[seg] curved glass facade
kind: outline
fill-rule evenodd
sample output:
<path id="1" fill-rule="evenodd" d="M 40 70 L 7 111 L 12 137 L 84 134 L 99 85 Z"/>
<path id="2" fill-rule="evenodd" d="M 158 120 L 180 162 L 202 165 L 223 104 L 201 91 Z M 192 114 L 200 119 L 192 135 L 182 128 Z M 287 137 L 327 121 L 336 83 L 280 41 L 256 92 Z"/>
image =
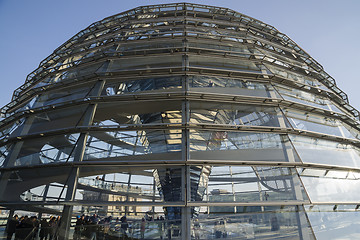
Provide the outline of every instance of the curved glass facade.
<path id="1" fill-rule="evenodd" d="M 29 75 L 23 85 L 15 90 L 12 101 L 1 109 L 2 117 L 0 124 L 0 205 L 9 218 L 14 215 L 34 215 L 43 220 L 55 215 L 62 218 L 51 231 L 61 239 L 79 239 L 80 235 L 89 239 L 95 235 L 100 239 L 119 239 L 126 235 L 131 239 L 358 239 L 360 195 L 357 191 L 360 185 L 360 167 L 359 112 L 348 104 L 347 97 L 318 63 L 283 33 L 269 25 L 229 9 L 195 4 L 180 3 L 139 7 L 104 19 L 91 25 L 77 34 L 58 48 Z M 82 215 L 89 219 L 78 225 L 75 218 Z"/>

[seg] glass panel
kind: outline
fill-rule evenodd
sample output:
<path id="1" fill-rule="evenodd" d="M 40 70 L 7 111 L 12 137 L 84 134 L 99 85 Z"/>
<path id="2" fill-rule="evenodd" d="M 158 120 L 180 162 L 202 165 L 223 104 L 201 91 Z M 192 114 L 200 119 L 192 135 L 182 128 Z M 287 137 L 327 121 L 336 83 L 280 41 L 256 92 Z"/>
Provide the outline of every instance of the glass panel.
<path id="1" fill-rule="evenodd" d="M 23 192 L 20 196 L 22 201 L 35 201 L 52 202 L 64 201 L 67 190 L 67 186 L 63 184 L 55 182 L 51 183 L 46 184 L 48 185 L 43 185 L 36 187 L 30 189 Z M 81 195 L 80 193 L 76 193 L 76 197 L 80 197 Z"/>
<path id="2" fill-rule="evenodd" d="M 344 127 L 351 133 L 351 136 L 356 137 L 354 138 L 360 139 L 360 134 L 359 130 L 355 129 L 356 128 L 351 127 L 348 125 L 343 123 Z"/>
<path id="3" fill-rule="evenodd" d="M 182 148 L 181 144 L 182 142 L 182 129 L 177 130 L 150 130 L 128 131 L 98 132 L 90 132 L 86 146 L 84 159 L 91 160 L 111 160 L 108 158 L 117 157 L 121 157 L 138 155 L 159 153 L 176 152 L 180 152 Z M 176 158 L 168 156 L 170 160 Z"/>
<path id="4" fill-rule="evenodd" d="M 196 186 L 192 186 L 191 190 L 192 196 L 203 196 L 202 201 L 215 202 L 247 202 L 270 201 L 297 200 L 299 201 L 308 200 L 295 169 L 271 167 L 252 167 L 230 166 L 207 166 L 197 166 L 198 172 L 194 168 L 190 169 L 193 179 L 200 183 Z M 197 201 L 195 197 L 191 199 Z M 228 207 L 229 209 L 238 207 Z M 296 195 L 297 191 L 301 194 Z"/>
<path id="5" fill-rule="evenodd" d="M 300 161 L 294 151 L 284 151 L 285 146 L 292 150 L 291 144 L 286 136 L 282 136 L 278 134 L 266 133 L 242 132 L 220 131 L 212 131 L 190 130 L 190 158 L 193 159 L 218 160 L 252 161 Z"/>
<path id="6" fill-rule="evenodd" d="M 250 105 L 241 105 L 218 103 L 209 103 L 197 102 L 193 101 L 195 102 L 190 102 L 190 123 L 211 124 L 220 124 L 239 125 L 262 126 L 280 127 L 280 122 L 285 124 L 287 128 L 291 126 L 287 121 L 283 119 L 283 116 L 279 108 L 267 107 L 258 107 Z"/>
<path id="7" fill-rule="evenodd" d="M 19 107 L 10 113 L 12 114 L 10 115 L 14 115 L 13 114 L 28 110 L 29 109 L 34 108 L 42 105 L 40 104 L 38 104 L 39 98 L 39 96 L 35 96 L 31 99 L 26 101 L 26 103 L 21 107 L 20 108 L 18 104 L 16 107 Z M 10 105 L 10 107 L 14 107 L 16 102 L 14 101 L 7 105 Z M 14 106 L 11 106 L 12 105 Z"/>
<path id="8" fill-rule="evenodd" d="M 283 86 L 278 86 L 280 85 L 275 84 L 275 87 L 283 98 L 287 100 L 303 104 L 312 106 L 314 107 L 332 111 L 340 113 L 342 113 L 342 111 L 337 108 L 332 102 L 327 99 L 322 97 L 308 92 L 302 91 L 296 89 Z"/>
<path id="9" fill-rule="evenodd" d="M 250 57 L 250 53 L 254 52 L 258 54 L 261 54 L 258 50 L 254 49 L 249 49 L 248 46 L 244 45 L 234 45 L 230 44 L 228 45 L 216 44 L 197 41 L 199 42 L 191 42 L 191 39 L 188 43 L 188 47 L 193 48 L 199 49 L 203 50 L 201 52 L 205 51 L 206 49 L 217 50 L 222 53 L 225 51 L 227 52 L 238 53 L 242 54 L 242 56 L 246 57 Z M 241 34 L 240 31 L 239 34 Z"/>
<path id="10" fill-rule="evenodd" d="M 17 160 L 15 162 L 15 166 L 35 165 L 44 164 L 56 163 L 63 162 L 72 162 L 74 158 L 74 153 L 75 145 L 80 134 L 68 134 L 64 135 L 58 135 L 50 137 L 43 137 L 34 139 L 24 140 L 20 150 L 17 156 Z"/>
<path id="11" fill-rule="evenodd" d="M 356 167 L 360 166 L 360 153 L 359 149 L 351 145 L 325 140 L 315 139 L 317 138 L 311 138 L 295 135 L 289 135 L 290 138 L 296 150 L 299 155 L 301 160 L 305 163 L 310 163 L 330 165 L 334 165 L 344 167 L 344 166 L 351 167 Z"/>
<path id="12" fill-rule="evenodd" d="M 182 200 L 182 196 L 181 181 L 182 183 L 181 167 L 177 167 L 165 168 L 161 166 L 157 168 L 131 167 L 132 168 L 108 166 L 85 167 L 80 170 L 80 175 L 85 177 L 79 178 L 77 187 L 79 194 L 76 200 L 83 200 L 89 202 L 95 202 L 99 201 L 106 202 L 118 202 L 122 205 L 121 209 L 125 210 L 128 203 L 130 204 L 136 202 L 162 202 L 166 201 L 179 202 Z M 107 212 L 103 214 L 116 214 L 113 212 Z M 172 181 L 168 181 L 170 177 Z"/>
<path id="13" fill-rule="evenodd" d="M 301 178 L 312 202 L 358 202 L 360 199 L 360 192 L 355 190 L 360 188 L 360 184 L 359 180 L 349 179 L 337 179 L 322 177 L 314 177 L 302 176 Z"/>
<path id="14" fill-rule="evenodd" d="M 14 131 L 16 131 L 19 127 L 20 126 L 24 124 L 25 118 L 21 118 L 15 122 L 9 122 L 11 123 L 3 126 L 2 126 L 0 134 L 0 140 L 4 141 L 4 138 L 8 138 L 12 135 Z M 11 120 L 11 116 L 10 119 L 8 120 Z"/>
<path id="15" fill-rule="evenodd" d="M 1 146 L 0 149 L 0 167 L 3 167 L 4 162 L 9 152 L 11 144 L 10 146 L 8 145 L 4 145 L 6 146 Z"/>
<path id="16" fill-rule="evenodd" d="M 160 90 L 169 89 L 173 90 L 182 88 L 182 77 L 178 76 L 174 76 L 174 77 L 152 78 L 122 82 L 112 83 L 107 84 L 104 89 L 101 95 L 117 95 L 121 94 L 148 91 Z"/>
<path id="17" fill-rule="evenodd" d="M 55 105 L 61 103 L 68 102 L 74 100 L 83 100 L 85 96 L 87 96 L 91 90 L 93 86 L 93 84 L 90 85 L 80 86 L 70 88 L 62 89 L 56 89 L 56 91 L 51 91 L 41 95 L 36 102 L 33 107 L 40 107 L 44 106 Z"/>
<path id="18" fill-rule="evenodd" d="M 347 138 L 351 138 L 355 139 L 351 133 L 346 129 L 340 121 L 335 119 L 318 115 L 310 114 L 305 114 L 302 112 L 285 110 L 285 114 L 294 128 L 296 129 L 305 130 L 333 135 Z"/>
<path id="19" fill-rule="evenodd" d="M 188 78 L 190 90 L 198 92 L 215 93 L 238 95 L 248 96 L 263 97 L 270 98 L 273 94 L 277 99 L 281 97 L 274 92 L 270 86 L 264 83 L 260 83 L 231 78 L 214 77 L 204 76 L 189 76 Z"/>
<path id="20" fill-rule="evenodd" d="M 118 44 L 117 51 L 123 53 L 123 52 L 132 51 L 137 51 L 142 54 L 144 53 L 143 50 L 160 49 L 164 49 L 175 48 L 182 48 L 184 44 L 182 41 L 178 41 L 174 40 L 170 41 L 164 41 L 159 40 L 155 41 L 143 42 L 141 44 L 135 43 L 137 44 L 131 43 L 126 43 L 122 42 L 122 44 Z M 140 51 L 138 50 L 142 50 L 143 51 Z"/>
<path id="21" fill-rule="evenodd" d="M 212 206 L 208 207 L 202 206 L 198 218 L 192 220 L 192 230 L 193 228 L 192 239 L 284 239 L 288 240 L 301 239 L 315 239 L 312 233 L 309 223 L 301 206 L 297 211 L 297 207 L 291 206 L 278 207 L 272 206 L 236 207 L 236 211 L 231 207 L 224 207 Z"/>
<path id="22" fill-rule="evenodd" d="M 182 55 L 176 55 L 168 56 L 170 55 L 166 56 L 152 56 L 140 57 L 132 58 L 131 61 L 127 58 L 123 58 L 115 60 L 112 60 L 107 70 L 107 72 L 116 72 L 134 70 L 148 70 L 154 68 L 165 68 L 178 67 L 182 67 Z"/>
<path id="23" fill-rule="evenodd" d="M 144 205 L 140 206 L 128 206 L 125 211 L 125 207 L 114 203 L 114 205 L 100 206 L 74 205 L 73 216 L 71 220 L 70 233 L 69 237 L 72 239 L 76 237 L 89 239 L 96 235 L 97 239 L 179 239 L 181 236 L 181 219 L 175 220 L 164 219 L 165 211 L 161 208 Z M 62 213 L 63 206 L 54 204 L 52 205 L 49 204 L 41 208 L 49 213 L 41 213 L 42 218 L 38 219 L 39 223 L 39 233 L 42 237 L 45 229 L 49 234 L 56 236 L 58 233 L 58 224 Z M 19 217 L 22 222 L 26 221 L 25 217 L 31 220 L 36 219 L 38 212 L 32 212 L 19 210 L 14 212 Z M 26 235 L 32 231 L 32 223 L 28 229 L 24 223 L 22 228 L 16 230 L 16 234 L 19 239 L 26 239 Z M 0 223 L 6 224 L 6 218 L 0 219 Z M 0 229 L 0 233 L 4 235 L 4 229 Z M 102 214 L 107 211 L 109 214 Z"/>
<path id="24" fill-rule="evenodd" d="M 267 70 L 264 66 L 256 64 L 254 62 L 247 60 L 242 60 L 230 58 L 218 57 L 210 57 L 198 55 L 190 55 L 188 57 L 189 59 L 189 63 L 190 67 L 209 68 L 224 70 L 239 71 L 244 71 L 254 73 L 263 74 L 267 72 Z M 261 71 L 263 70 L 264 72 Z"/>
<path id="25" fill-rule="evenodd" d="M 351 172 L 343 171 L 339 171 L 331 170 L 327 172 L 326 177 L 331 178 L 342 178 L 346 179 L 344 178 L 354 179 L 352 174 L 349 173 Z"/>
<path id="26" fill-rule="evenodd" d="M 93 125 L 105 127 L 106 126 L 119 126 L 124 127 L 124 124 L 139 124 L 143 125 L 150 124 L 177 124 L 182 122 L 182 101 L 177 101 L 159 100 L 155 102 L 151 101 L 145 101 L 140 103 L 136 101 L 131 102 L 117 101 L 110 103 L 99 103 L 94 118 Z"/>
<path id="27" fill-rule="evenodd" d="M 5 192 L 3 196 L 3 200 L 6 201 L 18 203 L 16 207 L 21 209 L 25 208 L 22 202 L 26 202 L 30 203 L 34 201 L 63 201 L 68 187 L 65 184 L 72 169 L 73 168 L 62 164 L 61 166 L 57 165 L 50 167 L 25 168 L 11 172 L 6 184 Z"/>
<path id="28" fill-rule="evenodd" d="M 345 211 L 336 211 L 334 204 L 329 206 L 322 206 L 306 207 L 306 211 L 314 233 L 317 240 L 326 240 L 331 239 L 335 240 L 354 239 L 360 239 L 360 234 L 358 229 L 360 228 L 360 216 L 358 211 L 354 211 L 355 206 L 351 206 L 352 210 L 348 209 Z M 339 205 L 338 209 L 342 207 Z"/>
<path id="29" fill-rule="evenodd" d="M 167 167 L 161 166 L 153 168 L 149 167 L 131 167 L 109 166 L 85 166 L 80 168 L 78 182 L 75 197 L 73 215 L 83 215 L 89 220 L 97 213 L 99 220 L 95 223 L 83 225 L 89 225 L 96 224 L 100 234 L 108 234 L 108 237 L 121 237 L 121 218 L 126 216 L 129 226 L 126 232 L 127 236 L 139 237 L 142 229 L 141 225 L 143 217 L 146 223 L 144 235 L 149 239 L 158 239 L 162 236 L 171 235 L 179 238 L 181 226 L 181 210 L 183 195 L 182 185 L 184 173 L 183 166 L 175 166 Z M 44 218 L 55 215 L 61 215 L 62 206 L 68 187 L 63 183 L 69 180 L 69 174 L 72 168 L 63 166 L 58 168 L 38 169 L 34 177 L 34 169 L 17 171 L 18 180 L 12 177 L 5 194 L 8 200 L 19 203 L 19 207 L 36 200 L 43 204 L 42 209 Z M 103 232 L 103 220 L 110 217 L 110 230 Z M 173 202 L 172 206 L 152 205 L 160 202 Z M 89 229 L 83 229 L 86 237 L 88 233 Z"/>
<path id="30" fill-rule="evenodd" d="M 338 179 L 350 179 L 354 180 L 359 179 L 358 173 L 357 172 L 347 171 L 329 170 L 323 169 L 319 169 L 305 168 L 307 169 L 298 170 L 302 173 L 299 175 L 303 176 L 312 177 L 322 177 Z"/>
<path id="31" fill-rule="evenodd" d="M 42 66 L 47 68 L 42 71 L 49 72 L 53 72 L 57 70 L 63 70 L 70 67 L 76 66 L 81 63 L 91 61 L 90 57 L 101 54 L 103 52 L 108 52 L 113 46 L 108 47 L 105 49 L 94 49 L 90 50 L 85 48 L 83 44 L 79 47 L 75 47 L 70 50 L 68 48 L 67 56 L 69 56 L 70 57 L 65 57 L 61 59 L 56 59 L 56 61 L 51 60 L 46 62 L 46 64 Z M 96 44 L 92 44 L 88 46 L 96 46 Z"/>
<path id="32" fill-rule="evenodd" d="M 102 72 L 106 70 L 108 63 L 106 62 L 100 62 L 102 63 L 97 63 L 89 65 L 82 67 L 80 66 L 74 69 L 69 68 L 71 69 L 61 71 L 54 74 L 49 74 L 49 76 L 44 78 L 40 83 L 36 84 L 35 88 L 40 87 L 41 87 L 52 84 L 62 81 L 70 79 L 75 79 L 75 78 L 89 75 L 93 74 L 97 72 Z"/>
<path id="33" fill-rule="evenodd" d="M 29 117 L 23 121 L 21 125 L 17 125 L 15 129 L 11 130 L 9 137 L 16 137 L 20 135 L 24 135 L 38 133 L 42 133 L 54 130 L 58 130 L 62 129 L 73 128 L 76 126 L 81 126 L 83 122 L 84 118 L 84 113 L 89 105 L 80 105 L 82 106 L 76 105 L 78 106 L 63 108 L 58 110 L 48 111 L 41 113 L 35 114 Z M 27 132 L 23 130 L 24 126 L 29 127 Z"/>
<path id="34" fill-rule="evenodd" d="M 299 171 L 301 176 L 326 176 L 324 175 L 328 172 L 327 171 L 326 169 L 318 169 L 306 168 L 306 169 L 304 168 L 300 169 L 299 167 L 298 171 Z"/>
<path id="35" fill-rule="evenodd" d="M 181 238 L 181 219 L 173 220 L 165 218 L 166 212 L 163 208 L 143 205 L 139 206 L 124 206 L 117 204 L 115 205 L 110 205 L 94 207 L 95 206 L 84 206 L 72 213 L 75 215 L 83 216 L 83 220 L 80 220 L 79 223 L 84 222 L 82 227 L 78 228 L 75 226 L 76 233 L 88 239 L 95 233 L 98 239 L 177 239 Z M 74 219 L 71 221 L 75 222 L 78 220 Z M 107 211 L 107 215 L 103 213 Z"/>
<path id="36" fill-rule="evenodd" d="M 314 87 L 316 87 L 329 91 L 329 89 L 322 84 L 317 80 L 313 78 L 299 74 L 296 73 L 291 71 L 279 68 L 269 64 L 265 64 L 265 65 L 273 74 L 281 76 L 281 77 L 289 79 L 294 81 L 300 83 Z M 292 60 L 288 58 L 283 57 L 279 55 L 274 56 L 271 51 L 266 51 L 266 55 L 270 54 L 271 55 L 276 59 L 281 59 L 286 62 L 290 62 L 295 65 L 297 65 L 302 68 L 308 68 L 297 61 Z M 274 59 L 270 59 L 270 61 L 273 61 Z"/>
<path id="37" fill-rule="evenodd" d="M 124 167 L 113 165 L 104 165 L 80 167 L 79 172 L 79 177 L 75 196 L 75 200 L 81 203 L 89 204 L 93 207 L 98 204 L 100 206 L 110 204 L 126 206 L 131 205 L 135 206 L 138 203 L 146 203 L 148 204 L 156 202 L 176 202 L 183 205 L 182 187 L 184 167 L 180 166 L 176 166 L 166 167 L 162 166 L 154 167 Z M 42 168 L 38 168 L 34 177 L 32 170 L 26 169 L 13 172 L 9 179 L 9 183 L 6 190 L 6 199 L 10 199 L 13 201 L 19 201 L 20 196 L 22 201 L 44 201 L 44 205 L 48 201 L 64 201 L 68 186 L 69 176 L 75 171 L 71 171 L 72 167 L 63 167 L 53 167 L 48 169 Z M 177 219 L 181 216 L 173 216 L 182 212 L 171 209 L 167 209 L 167 213 L 166 218 L 173 219 Z M 113 212 L 108 212 L 102 214 L 116 214 Z"/>

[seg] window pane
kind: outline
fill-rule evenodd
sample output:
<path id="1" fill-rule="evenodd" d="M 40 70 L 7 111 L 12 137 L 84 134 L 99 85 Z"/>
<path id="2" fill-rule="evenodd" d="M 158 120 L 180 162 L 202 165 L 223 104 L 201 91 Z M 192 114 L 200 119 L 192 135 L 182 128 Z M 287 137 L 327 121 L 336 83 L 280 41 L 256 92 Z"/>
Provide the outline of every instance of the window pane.
<path id="1" fill-rule="evenodd" d="M 357 167 L 359 166 L 360 158 L 360 153 L 359 149 L 351 145 L 344 144 L 330 141 L 304 137 L 300 136 L 290 135 L 289 136 L 296 150 L 299 155 L 301 160 L 305 163 L 310 163 L 332 165 L 340 166 Z"/>
<path id="2" fill-rule="evenodd" d="M 198 218 L 192 221 L 192 229 L 194 229 L 194 234 L 192 239 L 224 239 L 228 238 L 233 239 L 268 239 L 269 237 L 273 239 L 284 239 L 288 240 L 295 239 L 301 239 L 301 236 L 306 235 L 305 239 L 315 239 L 313 235 L 309 224 L 301 207 L 299 207 L 300 210 L 292 206 L 276 207 L 277 206 L 267 207 L 236 207 L 236 211 L 230 207 L 208 207 L 202 206 L 200 214 Z"/>
<path id="3" fill-rule="evenodd" d="M 316 237 L 316 239 L 323 240 L 332 239 L 336 240 L 351 239 L 360 239 L 360 234 L 358 230 L 360 226 L 360 216 L 358 212 L 354 210 L 356 206 L 351 206 L 353 210 L 342 211 L 338 211 L 334 210 L 334 205 L 330 206 L 316 206 L 312 208 L 307 207 L 306 211 L 313 230 Z"/>

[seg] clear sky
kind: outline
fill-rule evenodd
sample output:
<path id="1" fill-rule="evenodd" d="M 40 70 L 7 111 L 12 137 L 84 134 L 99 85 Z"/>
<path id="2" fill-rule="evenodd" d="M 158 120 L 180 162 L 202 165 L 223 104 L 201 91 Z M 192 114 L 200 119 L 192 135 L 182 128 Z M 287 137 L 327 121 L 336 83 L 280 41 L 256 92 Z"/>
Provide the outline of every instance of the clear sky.
<path id="1" fill-rule="evenodd" d="M 360 26 L 360 0 L 354 0 L 221 0 L 193 0 L 194 3 L 226 7 L 255 18 L 273 26 L 282 32 L 286 34 L 323 66 L 326 72 L 336 79 L 337 84 L 349 97 L 351 105 L 360 110 L 360 65 Z M 38 67 L 39 62 L 52 53 L 55 49 L 74 35 L 94 22 L 104 18 L 138 6 L 182 1 L 146 0 L 63 0 L 59 1 L 43 0 L 0 0 L 0 106 L 2 107 L 10 101 L 13 91 L 18 87 L 23 84 L 27 75 Z"/>

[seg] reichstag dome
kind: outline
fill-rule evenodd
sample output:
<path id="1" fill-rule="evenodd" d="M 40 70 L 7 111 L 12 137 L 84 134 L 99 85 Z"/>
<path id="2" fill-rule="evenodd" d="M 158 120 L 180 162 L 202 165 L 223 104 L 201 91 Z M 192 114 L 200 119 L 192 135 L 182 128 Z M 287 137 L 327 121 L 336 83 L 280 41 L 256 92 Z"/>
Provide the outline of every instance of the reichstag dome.
<path id="1" fill-rule="evenodd" d="M 94 23 L 71 38 L 40 63 L 39 67 L 27 76 L 25 83 L 15 90 L 10 103 L 1 108 L 0 135 L 0 210 L 8 214 L 3 223 L 14 216 L 36 216 L 38 222 L 51 216 L 61 217 L 56 229 L 59 239 L 102 239 L 306 239 L 360 239 L 360 167 L 359 112 L 349 105 L 347 95 L 337 87 L 334 79 L 325 72 L 322 66 L 286 35 L 267 24 L 227 8 L 185 3 L 137 7 Z M 82 215 L 85 220 L 80 229 L 77 224 Z"/>

